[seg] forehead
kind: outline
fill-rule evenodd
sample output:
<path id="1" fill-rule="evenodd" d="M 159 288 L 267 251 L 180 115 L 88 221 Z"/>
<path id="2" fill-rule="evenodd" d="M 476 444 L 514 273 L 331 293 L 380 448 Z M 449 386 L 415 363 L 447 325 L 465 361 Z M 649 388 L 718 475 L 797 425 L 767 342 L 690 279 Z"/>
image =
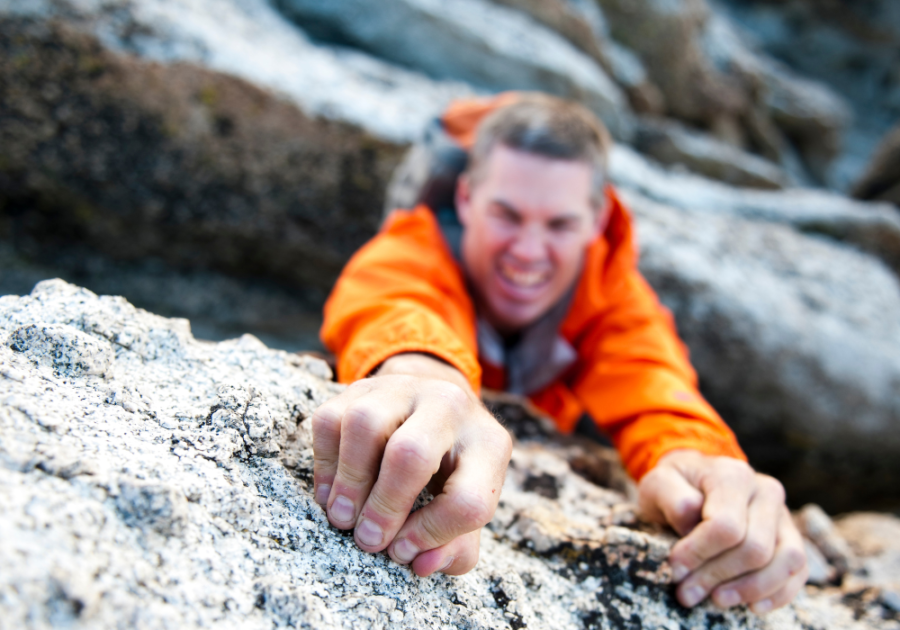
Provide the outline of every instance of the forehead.
<path id="1" fill-rule="evenodd" d="M 592 209 L 591 200 L 593 171 L 588 162 L 551 158 L 515 149 L 502 145 L 496 145 L 489 153 L 483 165 L 482 177 L 472 192 L 486 202 L 501 201 L 522 213 L 538 213 L 543 216 L 548 215 L 590 213 Z"/>

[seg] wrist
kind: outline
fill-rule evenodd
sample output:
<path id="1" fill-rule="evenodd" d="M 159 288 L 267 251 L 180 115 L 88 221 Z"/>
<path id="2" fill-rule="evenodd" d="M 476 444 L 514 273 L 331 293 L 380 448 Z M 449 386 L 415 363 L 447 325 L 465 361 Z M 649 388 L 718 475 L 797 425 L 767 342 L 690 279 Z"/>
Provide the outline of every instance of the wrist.
<path id="1" fill-rule="evenodd" d="M 394 355 L 383 362 L 374 372 L 371 376 L 406 375 L 443 380 L 453 383 L 461 387 L 470 397 L 477 399 L 466 377 L 457 369 L 448 363 L 430 354 L 410 352 Z"/>

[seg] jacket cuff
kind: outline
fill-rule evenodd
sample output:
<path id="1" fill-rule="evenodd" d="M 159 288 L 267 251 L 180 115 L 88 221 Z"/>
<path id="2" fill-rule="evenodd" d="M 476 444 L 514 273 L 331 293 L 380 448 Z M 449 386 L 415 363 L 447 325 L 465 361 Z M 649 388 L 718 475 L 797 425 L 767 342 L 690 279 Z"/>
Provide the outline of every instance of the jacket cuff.
<path id="1" fill-rule="evenodd" d="M 338 369 L 339 382 L 348 383 L 365 378 L 378 368 L 383 362 L 395 355 L 406 353 L 420 353 L 432 355 L 444 361 L 462 373 L 469 383 L 476 395 L 480 395 L 481 383 L 481 367 L 475 359 L 450 351 L 445 345 L 435 344 L 419 341 L 412 340 L 385 346 L 380 345 L 368 352 L 347 353 L 346 359 L 339 362 Z M 354 355 L 351 360 L 350 354 Z"/>

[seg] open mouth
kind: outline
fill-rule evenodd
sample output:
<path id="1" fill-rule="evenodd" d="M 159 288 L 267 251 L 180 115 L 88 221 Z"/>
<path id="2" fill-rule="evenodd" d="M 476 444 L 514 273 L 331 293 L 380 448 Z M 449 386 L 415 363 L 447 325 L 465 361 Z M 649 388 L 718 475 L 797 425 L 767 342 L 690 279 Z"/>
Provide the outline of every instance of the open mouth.
<path id="1" fill-rule="evenodd" d="M 503 280 L 515 288 L 523 290 L 532 290 L 540 287 L 549 282 L 552 274 L 552 270 L 528 271 L 518 269 L 512 265 L 504 263 L 499 264 L 499 274 Z"/>

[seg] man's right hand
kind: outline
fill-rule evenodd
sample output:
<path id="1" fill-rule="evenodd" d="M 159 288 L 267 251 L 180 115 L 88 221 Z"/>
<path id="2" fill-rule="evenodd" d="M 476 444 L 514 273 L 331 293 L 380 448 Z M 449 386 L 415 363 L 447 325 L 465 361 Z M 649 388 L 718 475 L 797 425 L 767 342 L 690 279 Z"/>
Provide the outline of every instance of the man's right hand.
<path id="1" fill-rule="evenodd" d="M 315 500 L 325 507 L 330 523 L 341 529 L 355 528 L 356 545 L 368 552 L 386 550 L 397 563 L 409 564 L 420 577 L 439 571 L 455 576 L 468 572 L 478 562 L 480 529 L 490 521 L 496 509 L 512 447 L 510 435 L 483 406 L 460 371 L 426 354 L 401 354 L 386 360 L 375 376 L 355 382 L 341 394 L 318 408 L 313 416 Z M 426 485 L 436 497 L 428 506 L 410 514 L 415 499 Z"/>

